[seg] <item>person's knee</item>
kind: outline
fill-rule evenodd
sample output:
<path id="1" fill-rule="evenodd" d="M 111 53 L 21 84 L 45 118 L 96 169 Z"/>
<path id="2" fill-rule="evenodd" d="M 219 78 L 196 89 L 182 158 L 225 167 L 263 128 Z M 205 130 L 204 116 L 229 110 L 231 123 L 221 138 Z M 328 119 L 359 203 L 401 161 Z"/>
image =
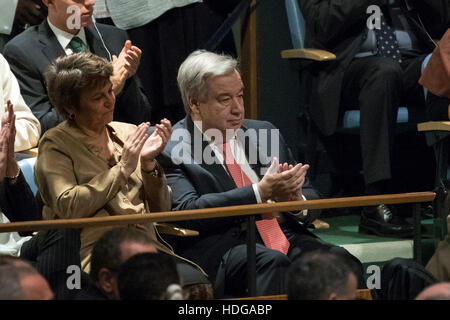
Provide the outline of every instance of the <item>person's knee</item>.
<path id="1" fill-rule="evenodd" d="M 377 59 L 377 63 L 372 64 L 371 67 L 370 77 L 377 81 L 392 83 L 396 84 L 401 85 L 402 81 L 402 75 L 403 71 L 399 63 L 389 58 Z"/>
<path id="2" fill-rule="evenodd" d="M 286 268 L 291 264 L 291 260 L 284 254 L 276 250 L 267 249 L 262 252 L 258 258 L 257 266 L 261 269 L 267 268 L 269 266 L 273 268 Z"/>

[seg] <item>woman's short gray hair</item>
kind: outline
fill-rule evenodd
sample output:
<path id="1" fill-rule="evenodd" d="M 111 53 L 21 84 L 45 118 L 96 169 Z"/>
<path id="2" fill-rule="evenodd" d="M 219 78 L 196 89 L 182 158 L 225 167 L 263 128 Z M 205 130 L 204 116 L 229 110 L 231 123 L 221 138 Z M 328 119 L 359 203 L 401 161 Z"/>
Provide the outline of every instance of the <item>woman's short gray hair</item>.
<path id="1" fill-rule="evenodd" d="M 177 80 L 186 113 L 190 115 L 190 100 L 193 98 L 198 99 L 202 99 L 207 92 L 205 89 L 206 80 L 211 76 L 216 76 L 225 75 L 237 69 L 238 61 L 229 55 L 218 54 L 204 50 L 198 50 L 191 53 L 181 65 L 178 72 Z"/>

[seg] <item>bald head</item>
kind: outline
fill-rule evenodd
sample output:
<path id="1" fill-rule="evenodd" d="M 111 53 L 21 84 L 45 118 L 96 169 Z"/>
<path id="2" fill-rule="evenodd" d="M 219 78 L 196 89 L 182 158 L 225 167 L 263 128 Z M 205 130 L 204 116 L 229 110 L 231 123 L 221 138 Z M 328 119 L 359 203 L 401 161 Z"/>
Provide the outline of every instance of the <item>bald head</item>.
<path id="1" fill-rule="evenodd" d="M 415 300 L 450 300 L 450 282 L 442 282 L 430 286 L 425 289 L 417 296 Z"/>
<path id="2" fill-rule="evenodd" d="M 53 298 L 53 293 L 46 279 L 34 268 L 26 262 L 14 257 L 6 256 L 0 256 L 0 300 L 49 300 Z"/>

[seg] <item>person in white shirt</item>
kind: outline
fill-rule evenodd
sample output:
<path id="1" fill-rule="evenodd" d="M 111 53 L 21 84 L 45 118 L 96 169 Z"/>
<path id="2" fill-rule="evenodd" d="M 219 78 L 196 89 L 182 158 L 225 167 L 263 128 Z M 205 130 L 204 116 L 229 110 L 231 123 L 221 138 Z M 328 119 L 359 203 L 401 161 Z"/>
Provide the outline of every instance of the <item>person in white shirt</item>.
<path id="1" fill-rule="evenodd" d="M 34 196 L 31 190 L 19 168 L 15 158 L 14 148 L 16 132 L 15 122 L 17 121 L 13 106 L 9 100 L 1 118 L 0 141 L 0 223 L 6 223 L 13 221 L 35 220 L 39 218 L 39 213 L 37 204 Z M 22 245 L 31 238 L 29 237 L 22 237 L 15 231 L 10 233 L 0 233 L 0 254 L 19 256 Z"/>
<path id="2" fill-rule="evenodd" d="M 32 148 L 37 146 L 40 137 L 41 127 L 39 122 L 25 102 L 21 94 L 19 85 L 17 79 L 11 71 L 8 63 L 0 53 L 0 80 L 1 84 L 0 89 L 0 96 L 2 100 L 2 107 L 0 107 L 0 118 L 4 113 L 4 106 L 6 106 L 8 100 L 12 103 L 16 117 L 16 134 L 14 147 L 14 151 L 18 152 Z"/>

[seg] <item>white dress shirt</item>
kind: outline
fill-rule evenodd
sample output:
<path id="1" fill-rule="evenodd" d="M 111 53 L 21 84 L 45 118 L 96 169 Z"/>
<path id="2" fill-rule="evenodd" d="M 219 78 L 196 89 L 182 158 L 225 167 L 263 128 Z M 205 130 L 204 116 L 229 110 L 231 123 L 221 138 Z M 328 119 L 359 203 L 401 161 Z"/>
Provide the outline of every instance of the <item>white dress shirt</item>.
<path id="1" fill-rule="evenodd" d="M 82 27 L 78 33 L 79 34 L 74 35 L 58 28 L 51 23 L 48 17 L 47 19 L 48 23 L 51 29 L 55 35 L 58 41 L 64 50 L 67 55 L 69 55 L 73 53 L 72 49 L 68 46 L 74 36 L 79 37 L 83 42 L 86 46 L 87 49 L 88 47 L 84 27 Z"/>
<path id="2" fill-rule="evenodd" d="M 28 241 L 32 237 L 28 236 L 26 237 L 22 237 L 16 232 L 9 233 L 0 233 L 0 254 L 9 255 L 19 257 L 21 248 L 24 242 Z M 6 216 L 0 211 L 0 223 L 8 223 L 10 222 Z"/>
<path id="3" fill-rule="evenodd" d="M 251 168 L 246 156 L 244 147 L 236 137 L 236 133 L 229 141 L 230 148 L 234 158 L 239 165 L 240 165 L 241 169 L 247 176 L 252 183 L 253 189 L 257 203 L 262 203 L 262 199 L 258 190 L 257 183 L 259 182 L 259 178 L 255 171 Z M 215 155 L 215 156 L 222 165 L 227 172 L 228 172 L 225 166 L 221 147 L 218 146 L 211 137 L 209 137 L 207 133 L 203 132 L 203 136 L 209 144 Z M 292 214 L 297 215 L 307 215 L 308 210 L 304 210 L 294 213 L 293 211 Z M 194 124 L 201 133 L 202 131 L 194 120 Z M 306 198 L 303 194 L 301 199 L 306 200 Z"/>
<path id="4" fill-rule="evenodd" d="M 26 150 L 37 146 L 40 137 L 41 127 L 39 122 L 25 102 L 20 92 L 20 88 L 17 79 L 11 71 L 8 63 L 4 57 L 0 53 L 0 96 L 2 99 L 2 106 L 0 109 L 0 118 L 3 117 L 8 99 L 13 104 L 13 108 L 16 116 L 16 120 L 15 124 L 16 128 L 15 147 L 15 152 Z"/>

